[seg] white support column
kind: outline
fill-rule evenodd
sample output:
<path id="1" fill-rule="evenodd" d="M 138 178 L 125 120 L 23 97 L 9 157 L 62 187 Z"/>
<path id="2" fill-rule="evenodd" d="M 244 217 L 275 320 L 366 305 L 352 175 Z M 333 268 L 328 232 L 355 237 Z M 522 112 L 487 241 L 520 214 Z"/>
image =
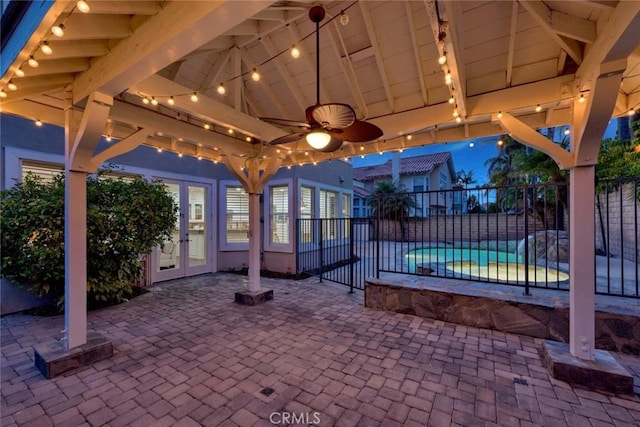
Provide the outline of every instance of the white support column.
<path id="1" fill-rule="evenodd" d="M 256 293 L 260 291 L 260 277 L 261 261 L 260 257 L 261 247 L 260 194 L 258 193 L 249 193 L 249 256 L 248 287 L 249 292 Z"/>
<path id="2" fill-rule="evenodd" d="M 569 214 L 571 239 L 570 240 L 570 351 L 572 355 L 580 359 L 595 360 L 595 210 L 595 165 L 573 167 L 570 172 L 570 210 Z"/>

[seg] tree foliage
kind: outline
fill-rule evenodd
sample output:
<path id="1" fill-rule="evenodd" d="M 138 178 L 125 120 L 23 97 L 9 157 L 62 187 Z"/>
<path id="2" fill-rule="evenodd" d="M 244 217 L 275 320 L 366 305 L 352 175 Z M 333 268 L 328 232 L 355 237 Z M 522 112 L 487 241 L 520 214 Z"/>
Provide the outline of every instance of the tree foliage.
<path id="1" fill-rule="evenodd" d="M 107 179 L 100 176 L 87 178 L 87 288 L 89 301 L 119 301 L 131 292 L 130 284 L 141 277 L 140 255 L 147 254 L 157 245 L 170 238 L 176 219 L 177 207 L 162 182 L 148 182 L 138 178 L 133 180 Z M 48 184 L 37 176 L 29 175 L 10 189 L 0 192 L 0 217 L 2 253 L 1 264 L 2 276 L 23 287 L 29 288 L 38 296 L 50 295 L 62 306 L 64 295 L 64 177 L 61 173 Z"/>
<path id="2" fill-rule="evenodd" d="M 465 171 L 465 169 L 462 169 L 456 172 L 456 180 L 457 184 L 462 185 L 466 188 L 468 188 L 468 186 L 477 182 L 475 178 L 474 177 L 473 170 Z"/>
<path id="3" fill-rule="evenodd" d="M 406 187 L 401 183 L 397 181 L 382 181 L 377 183 L 374 190 L 367 200 L 367 204 L 372 208 L 372 216 L 386 219 L 399 219 L 403 217 L 407 217 L 412 209 L 416 207 L 415 199 L 408 193 Z"/>

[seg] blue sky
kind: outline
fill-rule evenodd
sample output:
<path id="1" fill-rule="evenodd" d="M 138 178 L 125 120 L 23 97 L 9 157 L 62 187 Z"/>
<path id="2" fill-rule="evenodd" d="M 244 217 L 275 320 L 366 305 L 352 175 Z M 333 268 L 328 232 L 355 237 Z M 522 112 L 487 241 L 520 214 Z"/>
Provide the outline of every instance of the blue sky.
<path id="1" fill-rule="evenodd" d="M 463 169 L 466 171 L 472 170 L 478 186 L 488 182 L 487 172 L 484 164 L 487 159 L 495 157 L 498 153 L 496 142 L 499 138 L 499 136 L 488 137 L 452 143 L 443 143 L 404 150 L 402 154 L 402 158 L 448 151 L 452 153 L 454 164 L 456 171 Z M 372 154 L 367 156 L 363 159 L 359 157 L 352 158 L 352 163 L 354 167 L 358 167 L 381 164 L 392 158 L 392 153 L 385 153 L 381 155 L 377 154 Z M 616 124 L 613 119 L 605 133 L 604 138 L 611 138 L 615 137 L 616 129 Z M 474 147 L 470 147 L 470 141 L 474 141 Z"/>

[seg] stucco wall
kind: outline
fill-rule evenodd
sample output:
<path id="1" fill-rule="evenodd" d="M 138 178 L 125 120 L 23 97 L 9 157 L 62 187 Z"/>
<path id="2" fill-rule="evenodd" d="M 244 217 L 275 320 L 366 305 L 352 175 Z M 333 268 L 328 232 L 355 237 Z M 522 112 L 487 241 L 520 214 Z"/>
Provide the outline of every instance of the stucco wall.
<path id="1" fill-rule="evenodd" d="M 640 258 L 640 228 L 640 205 L 640 201 L 634 201 L 632 194 L 634 190 L 633 184 L 629 184 L 619 187 L 616 191 L 599 195 L 601 210 L 596 204 L 596 247 L 603 251 L 607 248 L 610 255 L 621 256 L 628 260 L 634 261 Z"/>

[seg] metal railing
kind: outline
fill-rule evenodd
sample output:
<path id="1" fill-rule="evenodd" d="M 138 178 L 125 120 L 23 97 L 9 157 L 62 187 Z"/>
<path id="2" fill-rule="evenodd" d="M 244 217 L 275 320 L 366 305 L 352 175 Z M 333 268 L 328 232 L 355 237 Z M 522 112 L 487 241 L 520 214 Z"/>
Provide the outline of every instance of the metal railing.
<path id="1" fill-rule="evenodd" d="M 569 290 L 569 244 L 568 185 L 559 183 L 467 189 L 457 188 L 448 190 L 381 195 L 369 201 L 373 218 L 298 219 L 298 269 L 332 281 L 349 285 L 351 289 L 362 289 L 366 277 L 378 277 L 383 272 L 431 276 L 523 287 L 526 295 L 533 289 Z M 640 183 L 638 179 L 601 181 L 596 199 L 596 292 L 600 294 L 635 297 L 639 295 L 639 266 L 638 189 Z"/>

